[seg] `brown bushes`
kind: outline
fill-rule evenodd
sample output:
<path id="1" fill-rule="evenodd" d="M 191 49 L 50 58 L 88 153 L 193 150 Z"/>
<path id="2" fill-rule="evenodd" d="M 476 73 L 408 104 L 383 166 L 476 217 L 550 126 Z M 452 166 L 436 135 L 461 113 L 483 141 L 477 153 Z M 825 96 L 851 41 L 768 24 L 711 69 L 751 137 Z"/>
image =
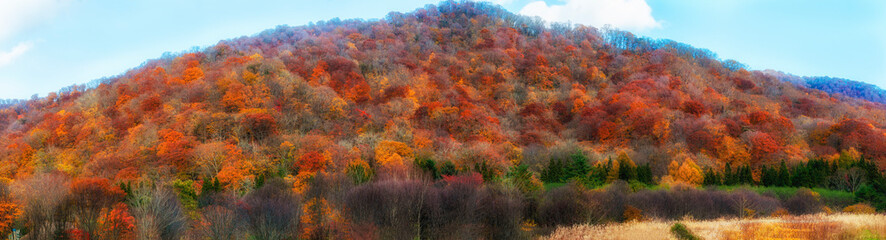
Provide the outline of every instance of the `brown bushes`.
<path id="1" fill-rule="evenodd" d="M 748 190 L 738 190 L 730 192 L 711 190 L 701 190 L 685 187 L 676 187 L 668 190 L 640 191 L 629 196 L 627 202 L 632 205 L 642 209 L 646 216 L 670 219 L 676 219 L 688 216 L 700 219 L 710 219 L 727 216 L 736 217 L 745 217 L 749 212 L 767 214 L 777 209 L 780 205 L 776 199 L 759 195 Z"/>
<path id="2" fill-rule="evenodd" d="M 524 235 L 520 229 L 525 204 L 519 191 L 492 186 L 483 186 L 462 182 L 439 182 L 435 185 L 415 180 L 389 180 L 361 185 L 349 191 L 344 200 L 346 215 L 361 229 L 373 230 L 368 233 L 383 239 L 397 239 L 416 238 L 443 239 L 448 238 L 471 239 L 477 238 L 504 239 L 520 238 Z"/>
<path id="3" fill-rule="evenodd" d="M 787 199 L 784 204 L 786 209 L 792 214 L 798 215 L 802 214 L 806 214 L 815 213 L 822 211 L 822 205 L 819 200 L 819 194 L 811 190 L 806 188 L 802 188 L 796 192 L 793 196 Z"/>

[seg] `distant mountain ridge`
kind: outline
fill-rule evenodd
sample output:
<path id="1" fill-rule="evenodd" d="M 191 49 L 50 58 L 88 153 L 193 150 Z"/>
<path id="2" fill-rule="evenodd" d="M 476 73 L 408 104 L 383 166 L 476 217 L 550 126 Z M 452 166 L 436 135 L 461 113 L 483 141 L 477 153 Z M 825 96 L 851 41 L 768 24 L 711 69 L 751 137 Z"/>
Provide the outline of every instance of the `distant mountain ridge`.
<path id="1" fill-rule="evenodd" d="M 880 103 L 886 104 L 886 90 L 872 84 L 848 79 L 825 76 L 798 76 L 774 70 L 765 70 L 764 72 L 776 77 L 781 80 L 789 82 L 799 86 L 823 91 L 832 94 L 840 94 L 849 97 Z"/>

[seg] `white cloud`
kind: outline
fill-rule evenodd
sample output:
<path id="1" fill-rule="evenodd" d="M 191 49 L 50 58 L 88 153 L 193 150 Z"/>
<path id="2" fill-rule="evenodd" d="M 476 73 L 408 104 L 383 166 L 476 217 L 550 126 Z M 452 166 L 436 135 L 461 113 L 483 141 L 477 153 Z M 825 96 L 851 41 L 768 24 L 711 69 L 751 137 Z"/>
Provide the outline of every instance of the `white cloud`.
<path id="1" fill-rule="evenodd" d="M 33 42 L 23 42 L 18 44 L 14 47 L 8 52 L 0 52 L 0 67 L 4 66 L 11 63 L 15 59 L 29 50 L 30 50 L 33 45 Z"/>
<path id="2" fill-rule="evenodd" d="M 4 41 L 15 37 L 16 34 L 25 29 L 36 26 L 54 16 L 58 10 L 66 5 L 71 0 L 0 0 L 0 46 L 3 46 Z M 10 50 L 0 49 L 0 67 L 9 64 L 18 57 L 28 51 L 33 47 L 33 42 L 24 41 L 26 42 L 20 42 Z"/>
<path id="3" fill-rule="evenodd" d="M 0 0 L 0 40 L 10 37 L 22 29 L 33 26 L 52 17 L 58 10 L 68 4 L 69 0 Z"/>
<path id="4" fill-rule="evenodd" d="M 651 7 L 647 4 L 645 0 L 565 0 L 564 4 L 560 5 L 555 4 L 549 5 L 542 1 L 531 2 L 522 8 L 519 13 L 525 15 L 534 16 L 538 16 L 549 22 L 569 22 L 600 27 L 607 25 L 622 29 L 636 31 L 641 31 L 659 27 L 660 23 L 653 18 Z"/>
<path id="5" fill-rule="evenodd" d="M 484 1 L 489 2 L 500 5 L 504 5 L 509 4 L 513 2 L 513 0 L 486 0 Z"/>

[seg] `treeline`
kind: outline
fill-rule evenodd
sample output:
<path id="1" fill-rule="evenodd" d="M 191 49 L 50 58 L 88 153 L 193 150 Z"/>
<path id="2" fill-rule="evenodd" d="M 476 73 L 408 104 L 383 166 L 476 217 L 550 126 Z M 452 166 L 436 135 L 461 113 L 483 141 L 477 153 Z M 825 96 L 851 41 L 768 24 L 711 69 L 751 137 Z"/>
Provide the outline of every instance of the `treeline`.
<path id="1" fill-rule="evenodd" d="M 201 183 L 175 181 L 165 184 L 113 184 L 103 179 L 70 179 L 58 174 L 39 175 L 10 187 L 18 201 L 26 203 L 10 221 L 4 233 L 36 239 L 338 239 L 344 238 L 375 239 L 526 239 L 546 234 L 557 227 L 583 223 L 595 224 L 650 219 L 678 219 L 690 216 L 696 219 L 705 219 L 815 213 L 827 210 L 817 193 L 802 189 L 784 199 L 744 189 L 728 191 L 695 188 L 684 184 L 658 189 L 638 188 L 618 179 L 601 188 L 591 190 L 577 183 L 553 189 L 525 189 L 507 179 L 484 181 L 480 173 L 469 171 L 433 180 L 430 176 L 408 179 L 380 179 L 359 183 L 346 174 L 318 173 L 301 192 L 283 178 L 272 176 L 257 182 L 253 189 L 243 194 L 222 190 L 214 181 Z M 8 191 L 4 191 L 3 199 L 9 199 Z"/>

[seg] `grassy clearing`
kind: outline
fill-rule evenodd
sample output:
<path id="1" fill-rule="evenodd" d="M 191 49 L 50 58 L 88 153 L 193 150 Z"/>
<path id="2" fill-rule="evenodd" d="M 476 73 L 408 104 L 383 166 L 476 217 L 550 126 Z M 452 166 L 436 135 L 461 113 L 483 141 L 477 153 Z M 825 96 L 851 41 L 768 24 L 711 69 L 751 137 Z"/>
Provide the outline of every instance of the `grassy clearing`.
<path id="1" fill-rule="evenodd" d="M 566 185 L 568 183 L 560 183 L 556 182 L 548 183 L 547 182 L 543 184 L 545 190 L 549 190 L 561 187 Z"/>
<path id="2" fill-rule="evenodd" d="M 648 221 L 601 225 L 579 225 L 568 227 L 561 227 L 554 231 L 547 239 L 678 239 L 670 232 L 675 223 L 680 222 L 691 232 L 703 239 L 886 239 L 886 215 L 880 214 L 834 214 L 830 215 L 818 214 L 816 215 L 792 216 L 773 218 L 747 219 L 725 219 L 705 221 L 699 221 L 688 219 L 677 221 Z"/>
<path id="3" fill-rule="evenodd" d="M 829 206 L 837 206 L 841 207 L 850 205 L 854 203 L 855 195 L 849 192 L 820 188 L 812 188 L 811 190 L 819 194 L 821 202 Z M 782 200 L 787 199 L 794 195 L 801 188 L 793 187 L 774 187 L 752 186 L 718 186 L 717 189 L 730 191 L 739 188 L 744 188 L 749 189 L 763 195 L 770 195 Z"/>

